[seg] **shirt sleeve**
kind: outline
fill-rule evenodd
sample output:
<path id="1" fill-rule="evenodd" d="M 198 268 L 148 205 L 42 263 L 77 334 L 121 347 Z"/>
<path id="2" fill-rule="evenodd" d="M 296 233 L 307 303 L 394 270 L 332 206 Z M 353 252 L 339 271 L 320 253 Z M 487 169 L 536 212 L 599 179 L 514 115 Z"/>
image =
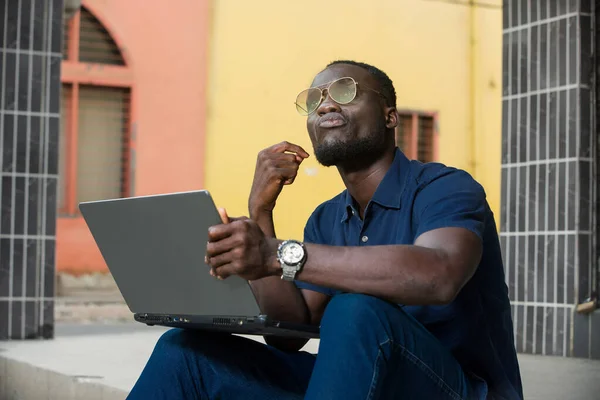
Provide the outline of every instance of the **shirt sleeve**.
<path id="1" fill-rule="evenodd" d="M 456 227 L 468 229 L 483 239 L 483 236 L 488 208 L 485 191 L 482 186 L 465 171 L 454 169 L 449 169 L 439 174 L 424 187 L 416 196 L 414 209 L 418 223 L 415 238 L 430 230 L 448 227 Z"/>
<path id="2" fill-rule="evenodd" d="M 326 244 L 322 237 L 317 233 L 315 220 L 317 217 L 314 213 L 309 219 L 304 229 L 304 242 L 308 243 L 319 244 Z M 325 294 L 326 295 L 332 297 L 338 292 L 333 289 L 319 286 L 297 280 L 294 281 L 294 282 L 298 288 L 303 289 L 309 290 Z"/>

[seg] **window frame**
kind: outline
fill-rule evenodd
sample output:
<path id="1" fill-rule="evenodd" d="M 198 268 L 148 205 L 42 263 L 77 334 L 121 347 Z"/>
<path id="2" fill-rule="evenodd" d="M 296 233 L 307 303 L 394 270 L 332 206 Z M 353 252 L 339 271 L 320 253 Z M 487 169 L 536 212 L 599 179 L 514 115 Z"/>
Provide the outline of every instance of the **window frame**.
<path id="1" fill-rule="evenodd" d="M 132 163 L 132 153 L 134 149 L 134 141 L 132 136 L 134 123 L 135 92 L 132 71 L 124 54 L 120 53 L 125 65 L 118 65 L 91 63 L 79 61 L 79 52 L 81 17 L 81 7 L 67 23 L 68 32 L 67 57 L 61 61 L 61 85 L 69 85 L 72 89 L 67 102 L 69 108 L 66 113 L 68 117 L 61 123 L 65 124 L 66 154 L 61 154 L 60 157 L 66 157 L 65 163 L 64 206 L 58 209 L 59 216 L 80 216 L 77 201 L 77 168 L 79 108 L 79 89 L 81 85 L 90 86 L 124 88 L 129 89 L 129 96 L 128 125 L 125 131 L 124 145 L 126 155 L 123 159 L 123 196 L 131 195 L 132 189 L 131 179 Z M 85 10 L 94 16 L 101 24 L 120 49 L 118 39 L 97 14 L 88 7 L 84 5 Z"/>
<path id="2" fill-rule="evenodd" d="M 401 149 L 408 159 L 418 160 L 418 145 L 419 123 L 419 117 L 425 117 L 432 118 L 433 122 L 432 153 L 432 161 L 434 162 L 439 160 L 439 151 L 438 146 L 439 130 L 438 126 L 439 116 L 438 112 L 398 108 L 397 112 L 399 116 L 399 122 L 400 124 L 400 117 L 412 116 L 412 122 L 411 129 L 404 133 L 404 143 L 410 143 L 410 148 L 406 149 Z M 395 130 L 395 137 L 399 136 L 398 135 L 399 124 Z"/>

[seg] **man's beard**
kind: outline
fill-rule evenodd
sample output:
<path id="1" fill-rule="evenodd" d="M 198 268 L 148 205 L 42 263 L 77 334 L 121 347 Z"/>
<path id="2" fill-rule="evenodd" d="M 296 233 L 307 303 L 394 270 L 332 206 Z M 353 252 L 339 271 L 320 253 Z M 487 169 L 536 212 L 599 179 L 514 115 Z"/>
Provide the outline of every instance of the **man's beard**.
<path id="1" fill-rule="evenodd" d="M 388 148 L 388 134 L 384 125 L 379 129 L 374 129 L 369 136 L 360 138 L 355 138 L 345 141 L 337 140 L 323 143 L 314 147 L 314 153 L 318 162 L 324 166 L 328 167 L 333 165 L 346 170 L 359 170 L 371 164 L 381 157 Z"/>

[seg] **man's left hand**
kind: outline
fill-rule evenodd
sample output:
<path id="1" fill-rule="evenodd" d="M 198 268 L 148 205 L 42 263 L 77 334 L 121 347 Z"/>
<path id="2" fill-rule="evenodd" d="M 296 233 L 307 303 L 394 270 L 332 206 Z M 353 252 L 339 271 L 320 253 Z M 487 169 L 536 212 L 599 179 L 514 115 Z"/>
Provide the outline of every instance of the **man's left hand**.
<path id="1" fill-rule="evenodd" d="M 277 239 L 266 237 L 256 222 L 245 217 L 240 218 L 230 218 L 226 223 L 209 228 L 208 237 L 206 262 L 211 268 L 211 273 L 222 280 L 232 275 L 237 275 L 247 280 L 256 280 L 264 277 L 276 275 L 280 272 L 276 258 L 278 243 Z"/>

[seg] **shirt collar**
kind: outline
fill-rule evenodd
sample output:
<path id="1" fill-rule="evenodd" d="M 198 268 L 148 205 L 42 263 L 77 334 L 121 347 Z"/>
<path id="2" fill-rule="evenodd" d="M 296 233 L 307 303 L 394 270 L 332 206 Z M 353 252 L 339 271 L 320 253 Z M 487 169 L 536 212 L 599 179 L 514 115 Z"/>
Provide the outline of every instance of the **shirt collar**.
<path id="1" fill-rule="evenodd" d="M 410 161 L 398 148 L 396 148 L 393 162 L 374 194 L 371 201 L 387 208 L 400 209 L 402 195 L 409 177 Z M 356 211 L 354 205 L 354 200 L 346 189 L 343 196 L 344 211 L 342 217 L 341 222 L 346 222 Z"/>

